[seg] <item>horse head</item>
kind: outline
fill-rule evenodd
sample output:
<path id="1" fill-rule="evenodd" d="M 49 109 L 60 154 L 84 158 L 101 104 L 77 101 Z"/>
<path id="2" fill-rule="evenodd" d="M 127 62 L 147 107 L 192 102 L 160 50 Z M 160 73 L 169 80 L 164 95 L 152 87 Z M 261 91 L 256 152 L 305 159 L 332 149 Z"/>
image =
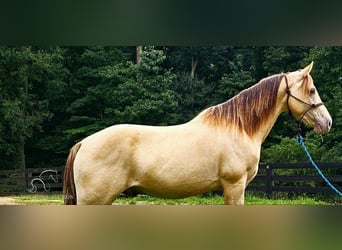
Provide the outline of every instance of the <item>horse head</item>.
<path id="1" fill-rule="evenodd" d="M 309 126 L 309 127 L 313 127 L 315 132 L 321 134 L 328 133 L 332 125 L 332 119 L 327 109 L 322 101 L 316 88 L 314 84 L 313 78 L 311 77 L 310 72 L 313 66 L 313 62 L 304 69 L 288 73 L 285 77 L 286 83 L 286 103 L 288 111 L 300 121 Z"/>

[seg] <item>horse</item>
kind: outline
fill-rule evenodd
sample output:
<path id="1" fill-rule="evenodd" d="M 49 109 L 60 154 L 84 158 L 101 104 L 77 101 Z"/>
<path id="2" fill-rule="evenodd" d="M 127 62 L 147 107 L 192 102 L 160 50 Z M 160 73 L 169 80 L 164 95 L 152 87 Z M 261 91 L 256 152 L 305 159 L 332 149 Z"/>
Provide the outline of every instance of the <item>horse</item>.
<path id="1" fill-rule="evenodd" d="M 63 192 L 64 196 L 64 204 L 111 204 L 122 192 L 129 191 L 141 192 L 152 196 L 166 198 L 182 198 L 196 195 L 212 191 L 223 190 L 224 204 L 244 204 L 244 194 L 246 187 L 257 174 L 260 156 L 261 146 L 280 114 L 287 111 L 309 127 L 313 127 L 315 132 L 321 134 L 327 133 L 332 125 L 332 118 L 321 100 L 310 73 L 313 66 L 313 62 L 303 69 L 291 72 L 272 75 L 261 80 L 256 84 L 242 91 L 237 95 L 223 103 L 205 109 L 191 120 L 183 124 L 168 126 L 153 126 L 129 124 L 121 124 L 110 126 L 87 137 L 73 146 L 70 151 L 65 167 Z"/>

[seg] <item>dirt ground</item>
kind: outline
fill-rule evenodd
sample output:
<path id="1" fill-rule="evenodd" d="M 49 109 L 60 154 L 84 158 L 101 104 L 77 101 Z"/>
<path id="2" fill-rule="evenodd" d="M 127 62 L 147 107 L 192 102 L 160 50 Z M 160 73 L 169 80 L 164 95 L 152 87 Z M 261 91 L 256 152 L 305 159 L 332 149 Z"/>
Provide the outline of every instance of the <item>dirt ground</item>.
<path id="1" fill-rule="evenodd" d="M 0 205 L 11 205 L 15 204 L 15 199 L 7 197 L 0 197 Z"/>

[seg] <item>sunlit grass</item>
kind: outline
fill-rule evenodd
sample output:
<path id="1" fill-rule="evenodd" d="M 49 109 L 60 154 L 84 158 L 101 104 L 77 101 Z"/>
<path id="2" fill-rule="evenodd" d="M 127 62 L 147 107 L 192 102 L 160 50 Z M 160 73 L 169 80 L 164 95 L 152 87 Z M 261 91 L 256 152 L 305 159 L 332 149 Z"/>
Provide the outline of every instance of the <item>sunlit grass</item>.
<path id="1" fill-rule="evenodd" d="M 51 194 L 47 195 L 35 194 L 28 194 L 30 195 L 26 195 L 10 196 L 15 200 L 15 204 L 24 205 L 61 205 L 64 203 L 63 196 L 62 194 Z"/>

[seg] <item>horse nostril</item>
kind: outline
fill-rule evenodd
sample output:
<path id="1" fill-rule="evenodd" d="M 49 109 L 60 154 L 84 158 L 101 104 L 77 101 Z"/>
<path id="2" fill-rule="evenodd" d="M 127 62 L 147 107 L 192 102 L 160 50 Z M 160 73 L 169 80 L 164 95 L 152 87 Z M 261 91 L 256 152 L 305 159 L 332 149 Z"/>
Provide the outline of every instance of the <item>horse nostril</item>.
<path id="1" fill-rule="evenodd" d="M 330 119 L 328 122 L 328 126 L 330 129 L 332 125 L 332 121 Z"/>

